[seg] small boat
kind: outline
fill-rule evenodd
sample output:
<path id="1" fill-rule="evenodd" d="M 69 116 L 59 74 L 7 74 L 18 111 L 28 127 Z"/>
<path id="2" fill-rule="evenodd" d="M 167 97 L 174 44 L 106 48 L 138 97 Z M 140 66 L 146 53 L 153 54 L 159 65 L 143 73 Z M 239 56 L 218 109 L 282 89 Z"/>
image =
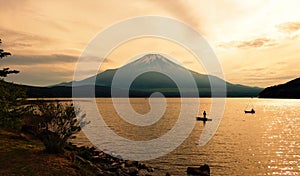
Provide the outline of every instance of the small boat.
<path id="1" fill-rule="evenodd" d="M 253 109 L 249 110 L 246 110 L 243 112 L 248 113 L 254 114 L 255 112 L 255 110 Z"/>
<path id="2" fill-rule="evenodd" d="M 250 100 L 244 110 L 245 113 L 248 114 L 246 113 L 253 114 L 255 113 L 254 107 L 251 101 L 252 100 Z M 250 111 L 249 109 L 249 105 L 251 109 Z"/>
<path id="3" fill-rule="evenodd" d="M 212 121 L 212 119 L 204 117 L 196 117 L 196 120 L 199 121 Z"/>

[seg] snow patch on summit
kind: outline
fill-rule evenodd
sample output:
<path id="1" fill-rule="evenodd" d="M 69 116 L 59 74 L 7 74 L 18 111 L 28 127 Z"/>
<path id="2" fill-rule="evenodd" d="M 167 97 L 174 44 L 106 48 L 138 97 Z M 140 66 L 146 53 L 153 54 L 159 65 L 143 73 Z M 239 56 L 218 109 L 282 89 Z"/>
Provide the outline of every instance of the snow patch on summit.
<path id="1" fill-rule="evenodd" d="M 176 63 L 163 56 L 159 54 L 149 54 L 145 55 L 139 59 L 138 59 L 123 66 L 123 68 L 125 67 L 130 68 L 128 67 L 143 68 L 147 67 L 147 68 L 151 67 L 155 67 L 156 69 L 160 68 L 164 69 L 168 68 L 177 69 L 182 69 L 186 70 L 185 68 L 180 65 L 180 63 Z"/>

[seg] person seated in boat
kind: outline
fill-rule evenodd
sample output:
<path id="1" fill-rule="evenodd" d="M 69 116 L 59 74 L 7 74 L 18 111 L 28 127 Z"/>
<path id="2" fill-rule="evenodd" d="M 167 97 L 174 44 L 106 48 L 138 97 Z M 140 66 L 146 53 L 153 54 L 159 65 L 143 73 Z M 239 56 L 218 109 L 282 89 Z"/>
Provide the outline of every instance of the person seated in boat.
<path id="1" fill-rule="evenodd" d="M 252 107 L 251 111 L 253 114 L 255 112 L 253 108 Z"/>
<path id="2" fill-rule="evenodd" d="M 206 118 L 206 111 L 204 111 L 203 114 L 203 118 Z"/>

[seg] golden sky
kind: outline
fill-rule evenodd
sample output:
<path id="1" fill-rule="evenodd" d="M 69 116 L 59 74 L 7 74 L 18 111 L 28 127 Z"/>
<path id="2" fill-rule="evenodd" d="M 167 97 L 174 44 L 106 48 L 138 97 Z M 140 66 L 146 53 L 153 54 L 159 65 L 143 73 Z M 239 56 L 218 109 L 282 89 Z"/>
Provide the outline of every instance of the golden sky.
<path id="1" fill-rule="evenodd" d="M 211 46 L 219 59 L 226 80 L 233 83 L 264 87 L 286 82 L 299 76 L 300 54 L 300 2 L 296 0 L 277 1 L 259 0 L 246 1 L 236 0 L 215 0 L 210 1 L 202 0 L 117 0 L 106 1 L 102 0 L 88 1 L 81 0 L 71 1 L 52 0 L 47 1 L 29 0 L 0 0 L 0 37 L 3 42 L 2 47 L 14 55 L 3 60 L 1 65 L 20 70 L 21 74 L 8 76 L 7 80 L 25 84 L 38 85 L 50 85 L 65 81 L 72 81 L 74 67 L 79 56 L 89 42 L 100 32 L 110 26 L 124 19 L 147 15 L 155 15 L 177 19 L 191 26 L 203 36 Z M 198 72 L 205 73 L 200 64 L 196 63 L 192 55 L 178 44 L 162 39 L 148 37 L 129 41 L 116 48 L 107 58 L 105 63 L 100 70 L 119 67 L 138 55 L 149 52 L 157 52 L 167 54 L 188 68 Z"/>

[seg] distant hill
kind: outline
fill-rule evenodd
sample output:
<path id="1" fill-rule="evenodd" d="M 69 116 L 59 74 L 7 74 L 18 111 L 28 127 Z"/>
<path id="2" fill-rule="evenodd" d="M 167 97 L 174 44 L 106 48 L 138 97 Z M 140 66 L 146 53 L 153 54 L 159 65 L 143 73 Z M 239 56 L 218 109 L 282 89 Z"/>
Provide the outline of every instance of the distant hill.
<path id="1" fill-rule="evenodd" d="M 298 78 L 283 84 L 277 85 L 269 87 L 268 87 L 262 91 L 259 95 L 260 98 L 295 98 L 299 99 L 300 97 L 300 78 Z"/>
<path id="2" fill-rule="evenodd" d="M 213 80 L 217 85 L 226 83 L 227 89 L 227 96 L 233 97 L 256 96 L 264 89 L 257 87 L 252 87 L 236 84 L 232 84 L 212 75 L 205 75 L 187 69 L 173 62 L 161 55 L 157 54 L 148 54 L 141 58 L 116 69 L 110 69 L 96 75 L 74 83 L 77 87 L 93 85 L 93 80 L 96 80 L 95 84 L 96 86 L 96 96 L 99 97 L 105 96 L 106 97 L 110 96 L 109 88 L 117 89 L 121 91 L 125 91 L 127 77 L 134 77 L 143 71 L 148 71 L 136 77 L 130 86 L 130 96 L 136 97 L 143 96 L 148 96 L 155 92 L 160 92 L 169 97 L 176 97 L 180 96 L 178 88 L 173 80 L 160 72 L 169 73 L 178 80 L 179 80 L 186 86 L 182 88 L 185 91 L 197 91 L 201 97 L 211 97 L 211 91 L 210 80 Z M 190 72 L 195 81 L 196 85 L 198 89 L 194 90 L 190 89 L 190 80 L 186 76 L 186 72 Z M 65 89 L 72 86 L 72 82 L 66 82 L 51 87 L 52 90 L 58 87 Z M 111 83 L 116 73 L 122 71 L 119 81 L 114 84 Z"/>

